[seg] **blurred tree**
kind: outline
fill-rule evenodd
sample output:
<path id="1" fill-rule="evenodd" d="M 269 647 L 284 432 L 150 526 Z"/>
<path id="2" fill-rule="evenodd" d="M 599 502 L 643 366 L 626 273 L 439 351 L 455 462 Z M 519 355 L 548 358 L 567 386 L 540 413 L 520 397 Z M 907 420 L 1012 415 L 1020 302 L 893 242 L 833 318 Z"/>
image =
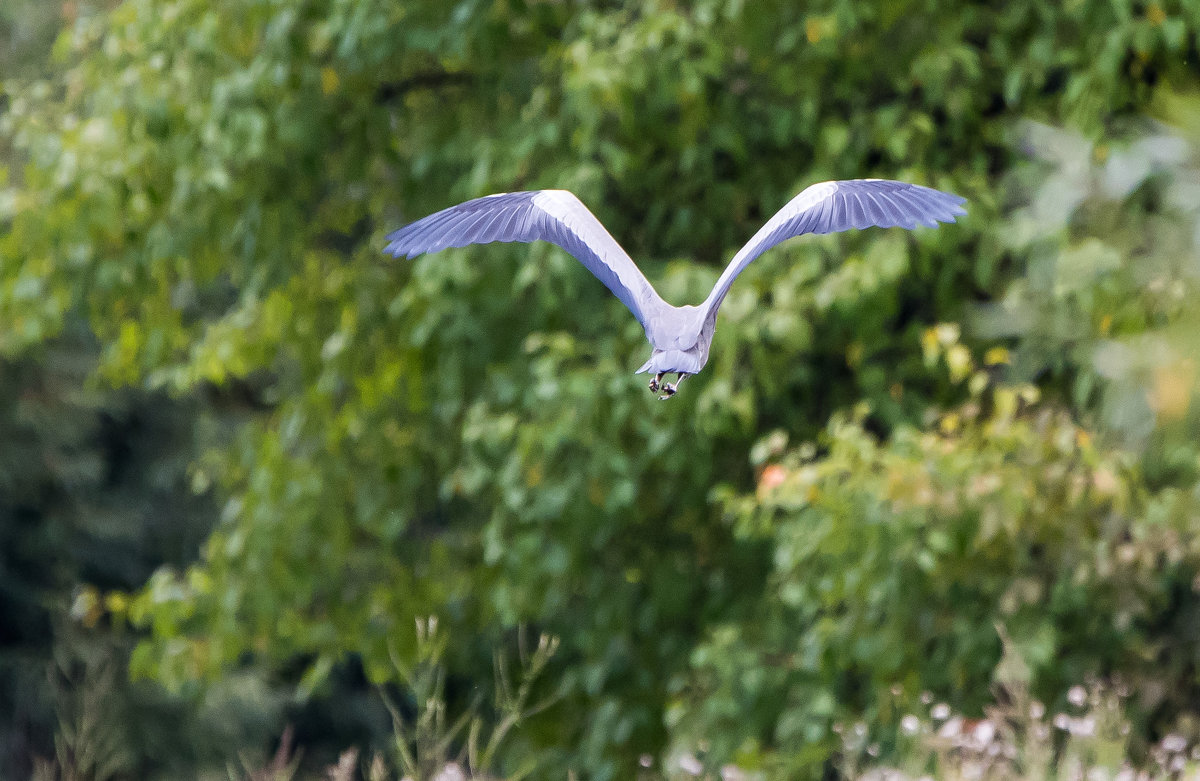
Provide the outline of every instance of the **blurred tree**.
<path id="1" fill-rule="evenodd" d="M 15 359 L 0 362 L 0 778 L 29 778 L 34 756 L 55 757 L 54 732 L 65 714 L 56 670 L 68 671 L 85 653 L 97 665 L 128 657 L 112 650 L 103 630 L 63 631 L 75 589 L 84 581 L 110 588 L 133 588 L 165 561 L 189 562 L 209 526 L 204 502 L 196 502 L 186 484 L 186 466 L 193 453 L 187 429 L 191 415 L 185 404 L 146 404 L 146 394 L 88 387 L 87 378 L 96 365 L 95 341 L 76 331 Z M 47 54 L 69 5 L 15 0 L 0 7 L 0 70 L 8 77 L 35 77 L 51 73 Z M 164 715 L 162 698 L 144 689 L 140 695 L 130 691 L 103 691 L 111 708 L 124 701 L 136 702 L 146 714 Z M 70 683 L 71 697 L 89 697 L 104 687 Z M 114 723 L 111 736 L 129 745 L 128 724 Z M 11 148 L 0 142 L 0 166 L 8 163 Z M 8 103 L 0 97 L 0 116 Z"/>
<path id="2" fill-rule="evenodd" d="M 75 616 L 95 632 L 61 632 L 80 583 L 104 589 L 131 589 L 146 581 L 155 567 L 172 561 L 177 567 L 192 560 L 210 526 L 210 502 L 193 495 L 187 480 L 187 465 L 194 452 L 192 440 L 193 409 L 134 391 L 103 392 L 87 389 L 87 378 L 95 365 L 95 348 L 88 340 L 61 339 L 23 360 L 0 362 L 0 566 L 0 750 L 0 776 L 27 777 L 32 755 L 54 756 L 50 740 L 56 722 L 48 672 L 52 655 L 68 659 L 110 642 L 95 625 L 102 612 L 98 605 Z M 129 694 L 144 707 L 159 707 L 151 697 Z"/>
<path id="3" fill-rule="evenodd" d="M 1031 179 L 1017 175 L 1023 117 L 1072 126 L 1098 151 L 1120 145 L 1159 87 L 1196 79 L 1198 11 L 1187 2 L 969 3 L 698 3 L 382 2 L 374 0 L 127 0 L 102 13 L 84 9 L 58 43 L 52 75 L 8 84 L 3 133 L 20 158 L 0 196 L 0 350 L 16 355 L 83 321 L 101 344 L 100 377 L 189 397 L 208 387 L 245 389 L 257 412 L 231 445 L 206 455 L 192 477 L 225 497 L 223 516 L 194 567 L 159 569 L 132 602 L 109 605 L 149 633 L 134 655 L 134 670 L 183 689 L 247 663 L 304 668 L 300 694 L 316 692 L 335 665 L 352 654 L 376 682 L 394 677 L 388 644 L 403 643 L 414 617 L 438 613 L 460 640 L 447 654 L 463 698 L 487 681 L 492 646 L 523 621 L 563 639 L 550 673 L 564 695 L 501 760 L 501 772 L 534 755 L 550 773 L 570 767 L 593 778 L 628 777 L 641 754 L 705 739 L 715 762 L 732 753 L 819 773 L 834 717 L 877 712 L 863 681 L 936 686 L 969 704 L 1000 656 L 992 625 L 1004 584 L 983 584 L 960 622 L 945 594 L 929 610 L 947 625 L 888 608 L 888 590 L 940 586 L 939 568 L 900 572 L 890 536 L 862 551 L 795 548 L 821 517 L 838 524 L 822 542 L 843 546 L 894 521 L 918 538 L 927 523 L 947 523 L 965 538 L 935 552 L 969 580 L 979 508 L 865 513 L 890 469 L 904 479 L 929 457 L 917 444 L 929 410 L 971 402 L 960 378 L 931 372 L 921 348 L 927 328 L 976 316 L 975 303 L 1025 301 L 1101 338 L 1179 323 L 1185 307 L 1157 308 L 1152 279 L 1086 271 L 1142 249 L 1081 233 L 1094 228 L 1085 197 L 1038 234 L 999 217 L 1031 196 Z M 636 325 L 574 261 L 547 247 L 453 251 L 398 264 L 379 257 L 380 235 L 405 220 L 485 192 L 549 186 L 574 189 L 640 259 L 669 300 L 700 299 L 727 254 L 793 193 L 817 179 L 856 176 L 907 178 L 971 196 L 971 216 L 955 230 L 828 237 L 801 242 L 760 259 L 729 296 L 709 371 L 671 405 L 659 405 L 629 374 L 644 358 Z M 1048 486 L 1078 475 L 1079 450 L 1042 443 L 1061 429 L 1107 439 L 1095 389 L 1106 376 L 1089 351 L 1055 351 L 1079 337 L 1037 325 L 975 333 L 1011 347 L 1015 380 L 1042 380 L 1053 427 L 1019 419 L 1017 440 L 992 441 L 989 431 L 954 451 L 936 485 L 957 492 L 1036 444 L 1029 469 L 1049 469 Z M 818 436 L 833 413 L 862 401 L 872 412 L 822 445 L 835 506 L 760 516 L 748 451 L 776 428 L 798 443 Z M 1086 645 L 1095 617 L 1114 610 L 1108 579 L 1071 592 L 1086 619 L 1046 640 L 1048 660 L 1068 644 L 1084 645 L 1066 676 L 1149 651 L 1147 633 L 1112 633 L 1113 649 Z M 1190 492 L 1192 470 L 1134 471 L 1118 488 L 1140 498 L 1123 516 L 1133 537 L 1171 502 L 1142 492 Z M 1115 211 L 1186 236 L 1193 223 L 1162 209 L 1152 165 Z M 1146 591 L 1178 600 L 1138 619 L 1172 621 L 1192 610 L 1187 559 Z M 832 596 L 812 592 L 798 564 L 857 564 L 863 581 Z M 1069 496 L 1007 519 L 1042 526 L 1103 511 Z M 1026 539 L 1023 525 L 987 542 L 998 578 L 1013 576 Z M 819 651 L 812 685 L 771 688 L 795 647 Z M 1187 408 L 1193 374 L 1159 389 L 1160 410 Z M 1109 300 L 1145 292 L 1146 316 L 1093 306 L 1104 289 Z M 1093 541 L 1083 533 L 1060 540 L 1068 562 Z M 770 699 L 714 696 L 737 680 Z M 923 630 L 939 634 L 933 671 Z M 1011 490 L 1043 490 L 1035 476 Z M 779 698 L 821 696 L 799 707 Z M 671 264 L 683 254 L 708 265 Z M 1194 449 L 1170 458 L 1194 464 Z"/>
<path id="4" fill-rule="evenodd" d="M 46 54 L 59 28 L 61 7 L 53 3 L 39 2 L 35 0 L 11 0 L 0 11 L 0 62 L 3 66 L 6 77 L 45 75 Z"/>

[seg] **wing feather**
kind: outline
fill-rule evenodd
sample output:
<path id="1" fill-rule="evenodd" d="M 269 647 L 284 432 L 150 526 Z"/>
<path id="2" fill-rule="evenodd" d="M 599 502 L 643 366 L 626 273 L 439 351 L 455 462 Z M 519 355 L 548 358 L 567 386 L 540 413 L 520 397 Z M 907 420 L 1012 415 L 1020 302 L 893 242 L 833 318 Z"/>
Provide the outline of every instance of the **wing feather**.
<path id="1" fill-rule="evenodd" d="M 571 254 L 607 286 L 633 313 L 645 328 L 651 316 L 667 306 L 632 260 L 588 209 L 571 193 L 561 190 L 541 190 L 498 194 L 467 201 L 416 221 L 388 235 L 385 253 L 409 258 L 447 248 L 494 242 L 530 242 L 542 240 L 555 244 Z"/>
<path id="2" fill-rule="evenodd" d="M 917 185 L 890 180 L 864 179 L 825 182 L 812 185 L 795 197 L 768 221 L 734 257 L 721 275 L 704 305 L 710 316 L 720 305 L 736 277 L 756 258 L 773 247 L 791 238 L 809 233 L 823 234 L 870 227 L 900 227 L 912 229 L 919 225 L 934 227 L 940 222 L 953 223 L 957 216 L 966 214 L 963 197 Z"/>

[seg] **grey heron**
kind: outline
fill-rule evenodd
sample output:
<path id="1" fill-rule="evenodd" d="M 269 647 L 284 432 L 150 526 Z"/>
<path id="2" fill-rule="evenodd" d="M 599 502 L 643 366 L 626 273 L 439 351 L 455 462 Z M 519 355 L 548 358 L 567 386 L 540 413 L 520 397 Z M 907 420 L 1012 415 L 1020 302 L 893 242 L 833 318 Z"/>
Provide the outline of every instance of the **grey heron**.
<path id="1" fill-rule="evenodd" d="M 675 307 L 662 299 L 636 265 L 576 195 L 564 190 L 543 190 L 503 193 L 477 198 L 440 211 L 388 234 L 385 253 L 409 258 L 447 248 L 486 243 L 547 241 L 564 249 L 591 271 L 637 317 L 653 350 L 649 358 L 635 373 L 652 372 L 649 389 L 669 399 L 685 377 L 699 372 L 707 362 L 719 308 L 735 278 L 760 254 L 788 239 L 805 234 L 823 234 L 870 227 L 935 227 L 940 222 L 954 222 L 957 215 L 965 214 L 963 197 L 913 184 L 879 178 L 821 182 L 803 190 L 772 217 L 733 257 L 702 304 Z M 663 380 L 668 373 L 677 375 L 674 384 Z"/>

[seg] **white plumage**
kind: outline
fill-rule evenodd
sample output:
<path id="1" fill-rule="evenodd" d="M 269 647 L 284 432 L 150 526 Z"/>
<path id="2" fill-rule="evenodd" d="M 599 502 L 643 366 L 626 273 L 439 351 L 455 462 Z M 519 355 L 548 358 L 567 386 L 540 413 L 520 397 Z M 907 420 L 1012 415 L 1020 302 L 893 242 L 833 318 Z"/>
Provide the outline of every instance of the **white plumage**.
<path id="1" fill-rule="evenodd" d="M 964 198 L 922 186 L 890 180 L 866 179 L 823 182 L 806 188 L 779 211 L 736 253 L 701 306 L 674 307 L 663 300 L 631 259 L 595 217 L 572 193 L 560 189 L 506 193 L 474 199 L 435 213 L 389 234 L 385 251 L 395 256 L 411 257 L 452 247 L 493 242 L 530 242 L 542 239 L 564 248 L 601 280 L 631 311 L 643 327 L 653 349 L 650 358 L 637 372 L 654 372 L 651 391 L 663 390 L 668 399 L 685 376 L 697 373 L 707 362 L 718 309 L 734 280 L 756 257 L 787 239 L 809 233 L 821 234 L 871 227 L 932 227 L 965 214 Z M 671 373 L 679 374 L 676 383 L 662 383 L 662 376 Z"/>

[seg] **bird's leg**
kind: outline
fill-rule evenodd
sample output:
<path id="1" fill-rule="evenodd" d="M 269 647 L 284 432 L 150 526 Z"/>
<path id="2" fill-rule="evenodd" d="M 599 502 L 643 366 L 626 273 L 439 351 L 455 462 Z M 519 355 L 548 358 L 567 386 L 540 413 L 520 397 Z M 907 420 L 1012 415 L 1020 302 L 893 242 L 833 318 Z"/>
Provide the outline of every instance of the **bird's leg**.
<path id="1" fill-rule="evenodd" d="M 656 393 L 659 389 L 665 372 L 659 372 L 649 381 L 649 390 Z"/>
<path id="2" fill-rule="evenodd" d="M 686 373 L 679 372 L 681 373 L 677 373 L 677 379 L 675 383 L 663 383 L 662 388 L 664 395 L 660 396 L 660 400 L 666 400 L 675 394 L 679 386 L 687 375 Z"/>

